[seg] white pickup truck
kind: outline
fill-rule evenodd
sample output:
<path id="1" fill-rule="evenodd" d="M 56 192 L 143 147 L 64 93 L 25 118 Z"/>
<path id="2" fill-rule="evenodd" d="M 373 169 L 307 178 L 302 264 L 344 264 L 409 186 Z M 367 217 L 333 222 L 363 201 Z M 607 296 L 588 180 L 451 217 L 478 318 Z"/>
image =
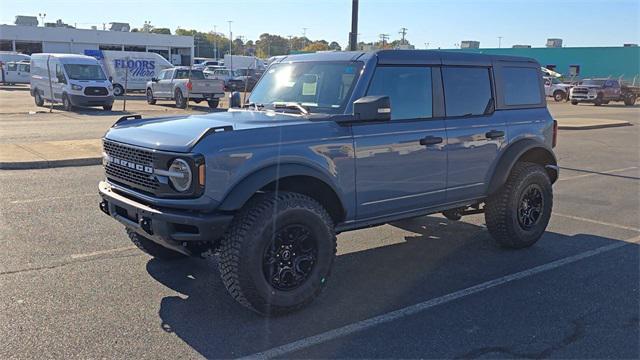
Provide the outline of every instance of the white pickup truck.
<path id="1" fill-rule="evenodd" d="M 158 78 L 154 78 L 146 84 L 146 95 L 148 104 L 155 104 L 157 100 L 174 100 L 178 108 L 186 108 L 189 100 L 199 103 L 203 101 L 207 101 L 210 108 L 217 108 L 219 103 L 220 99 L 224 97 L 224 80 L 206 79 L 202 70 L 190 69 L 187 67 L 176 67 L 161 71 Z"/>

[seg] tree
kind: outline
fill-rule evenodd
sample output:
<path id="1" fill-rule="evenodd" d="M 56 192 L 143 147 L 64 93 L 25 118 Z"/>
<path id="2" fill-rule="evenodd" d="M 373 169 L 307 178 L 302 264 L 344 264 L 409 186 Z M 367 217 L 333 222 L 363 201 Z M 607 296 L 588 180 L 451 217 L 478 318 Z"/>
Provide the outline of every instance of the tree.
<path id="1" fill-rule="evenodd" d="M 323 40 L 319 40 L 321 41 L 315 41 L 311 43 L 310 43 L 302 49 L 303 51 L 307 52 L 311 52 L 324 51 L 329 50 L 329 46 L 327 42 Z"/>
<path id="2" fill-rule="evenodd" d="M 273 56 L 289 54 L 289 44 L 288 40 L 280 36 L 276 35 L 272 35 L 267 33 L 264 33 L 260 35 L 259 39 L 255 41 L 256 56 L 263 58 L 267 58 Z"/>
<path id="3" fill-rule="evenodd" d="M 171 33 L 170 29 L 168 28 L 154 28 L 149 32 L 157 34 L 165 34 L 170 35 Z"/>
<path id="4" fill-rule="evenodd" d="M 336 41 L 332 41 L 328 46 L 330 50 L 339 51 L 343 50 L 342 49 L 340 45 Z"/>

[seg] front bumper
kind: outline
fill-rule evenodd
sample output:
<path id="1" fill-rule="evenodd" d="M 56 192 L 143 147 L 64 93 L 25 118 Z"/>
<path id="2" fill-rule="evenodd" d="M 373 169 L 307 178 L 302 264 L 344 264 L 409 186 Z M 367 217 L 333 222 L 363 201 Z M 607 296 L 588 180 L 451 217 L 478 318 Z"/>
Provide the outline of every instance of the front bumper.
<path id="1" fill-rule="evenodd" d="M 99 184 L 99 193 L 102 198 L 99 209 L 142 236 L 166 247 L 184 252 L 183 242 L 214 242 L 221 238 L 232 219 L 233 215 L 226 214 L 204 213 L 185 210 L 163 209 L 149 206 L 115 192 L 109 183 L 102 180 Z"/>
<path id="2" fill-rule="evenodd" d="M 90 96 L 69 94 L 69 98 L 71 102 L 74 106 L 112 106 L 114 100 L 113 96 Z"/>
<path id="3" fill-rule="evenodd" d="M 578 94 L 570 94 L 570 100 L 579 101 L 593 101 L 597 98 L 597 94 L 585 94 L 582 93 Z"/>

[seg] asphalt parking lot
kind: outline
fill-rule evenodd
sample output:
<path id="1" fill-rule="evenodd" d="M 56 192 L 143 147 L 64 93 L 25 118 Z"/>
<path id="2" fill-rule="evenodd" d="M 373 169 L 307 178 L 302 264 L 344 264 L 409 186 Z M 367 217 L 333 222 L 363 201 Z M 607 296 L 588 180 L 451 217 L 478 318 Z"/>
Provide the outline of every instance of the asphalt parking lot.
<path id="1" fill-rule="evenodd" d="M 539 358 L 640 358 L 640 169 L 639 126 L 640 107 L 549 104 L 553 116 L 609 118 L 631 121 L 635 126 L 560 132 L 557 150 L 562 175 L 554 187 L 554 214 L 546 234 L 534 247 L 518 251 L 499 249 L 487 233 L 482 215 L 473 215 L 452 223 L 438 214 L 339 235 L 338 257 L 327 289 L 312 305 L 293 315 L 265 319 L 240 307 L 227 295 L 214 263 L 196 259 L 165 263 L 152 259 L 133 248 L 121 227 L 98 210 L 97 182 L 104 176 L 100 166 L 70 167 L 38 170 L 0 171 L 0 358 L 226 358 L 247 356 L 301 358 L 475 358 L 492 357 Z M 62 112 L 28 114 L 26 101 L 19 106 L 0 90 L 0 142 L 10 142 L 31 139 L 80 139 L 100 136 L 118 115 L 88 110 L 70 114 Z M 151 114 L 184 112 L 170 107 L 159 112 L 133 100 L 132 109 Z"/>

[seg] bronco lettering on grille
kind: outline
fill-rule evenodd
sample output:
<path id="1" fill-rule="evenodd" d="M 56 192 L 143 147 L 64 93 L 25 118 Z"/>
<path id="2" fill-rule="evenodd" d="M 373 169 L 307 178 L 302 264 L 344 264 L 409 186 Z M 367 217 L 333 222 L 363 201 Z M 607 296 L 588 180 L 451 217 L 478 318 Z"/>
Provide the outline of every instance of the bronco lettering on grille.
<path id="1" fill-rule="evenodd" d="M 107 162 L 115 164 L 142 172 L 152 174 L 155 172 L 154 171 L 153 167 L 137 164 L 133 162 L 113 157 L 114 156 L 107 155 L 106 158 Z"/>

